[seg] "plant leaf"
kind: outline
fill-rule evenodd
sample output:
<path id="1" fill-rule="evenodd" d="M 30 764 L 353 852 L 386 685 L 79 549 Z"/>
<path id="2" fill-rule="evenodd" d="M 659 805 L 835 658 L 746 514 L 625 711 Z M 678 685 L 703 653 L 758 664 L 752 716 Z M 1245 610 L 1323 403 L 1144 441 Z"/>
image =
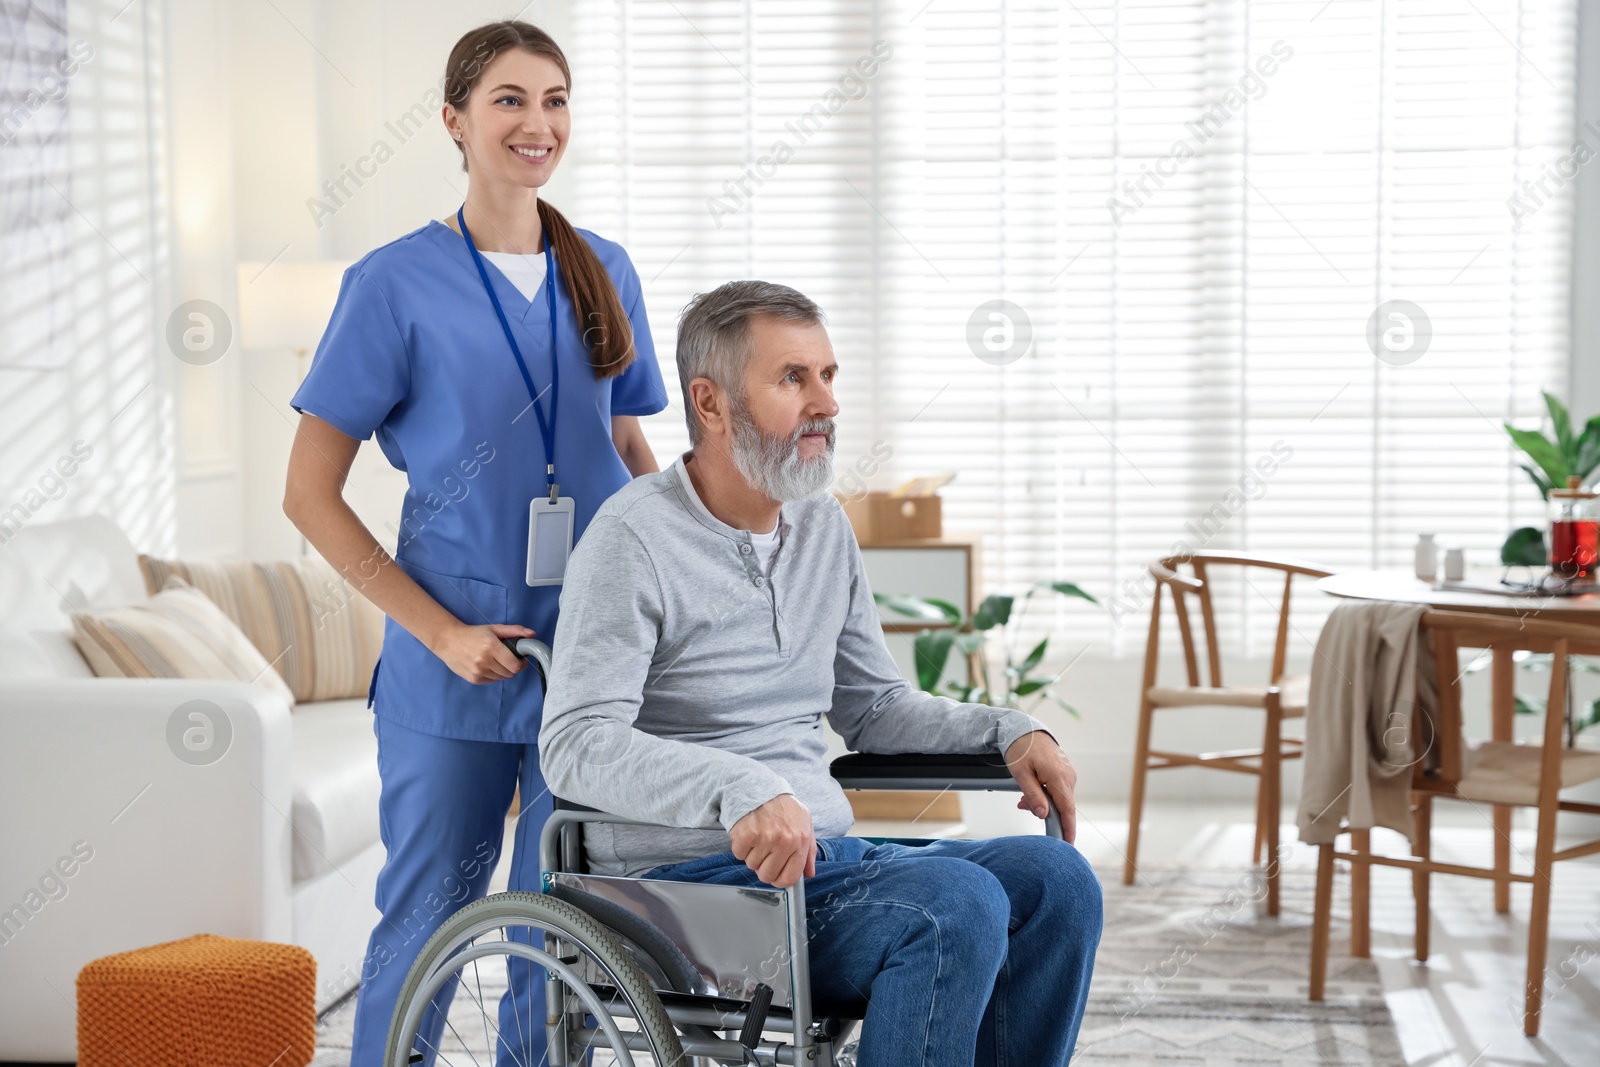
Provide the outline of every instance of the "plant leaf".
<path id="1" fill-rule="evenodd" d="M 1574 455 L 1574 440 L 1568 411 L 1563 403 L 1555 396 L 1547 391 L 1542 393 L 1555 432 L 1557 445 L 1570 466 Z"/>
<path id="2" fill-rule="evenodd" d="M 1549 559 L 1544 540 L 1544 534 L 1540 529 L 1533 527 L 1522 527 L 1513 531 L 1505 540 L 1500 551 L 1501 563 L 1510 566 L 1543 566 Z"/>
<path id="3" fill-rule="evenodd" d="M 1048 637 L 1040 640 L 1018 667 L 1018 673 L 1024 675 L 1037 666 L 1042 660 L 1047 649 Z"/>
<path id="4" fill-rule="evenodd" d="M 948 630 L 938 631 L 924 630 L 914 636 L 913 648 L 918 684 L 920 689 L 931 693 L 935 692 L 944 672 L 954 635 Z"/>
<path id="5" fill-rule="evenodd" d="M 874 593 L 874 600 L 879 604 L 899 614 L 923 621 L 959 624 L 961 620 L 961 612 L 948 602 L 927 598 L 923 598 L 894 594 L 882 594 Z"/>
<path id="6" fill-rule="evenodd" d="M 1014 690 L 1014 695 L 1018 697 L 1028 696 L 1042 689 L 1047 683 L 1040 680 L 1028 680 L 1020 683 Z"/>
<path id="7" fill-rule="evenodd" d="M 1559 447 L 1538 431 L 1521 430 L 1504 423 L 1506 431 L 1516 445 L 1532 459 L 1557 486 L 1564 486 L 1570 471 L 1566 460 Z"/>
<path id="8" fill-rule="evenodd" d="M 1547 500 L 1549 492 L 1554 486 L 1544 474 L 1528 464 L 1521 464 L 1521 469 L 1525 471 L 1539 490 L 1542 498 Z"/>
<path id="9" fill-rule="evenodd" d="M 1575 457 L 1571 473 L 1576 474 L 1586 481 L 1596 468 L 1600 466 L 1600 414 L 1590 419 L 1575 445 Z"/>
<path id="10" fill-rule="evenodd" d="M 1009 620 L 1014 597 L 1008 594 L 991 594 L 982 601 L 973 617 L 972 623 L 974 630 L 985 631 L 997 625 L 1002 626 Z"/>
<path id="11" fill-rule="evenodd" d="M 1074 583 L 1063 581 L 1054 581 L 1049 583 L 1050 587 L 1056 592 L 1063 595 L 1080 597 L 1095 605 L 1099 603 L 1093 596 Z"/>
<path id="12" fill-rule="evenodd" d="M 1581 732 L 1595 725 L 1600 725 L 1600 698 L 1587 703 L 1585 711 L 1580 714 L 1575 725 L 1575 732 Z"/>
<path id="13" fill-rule="evenodd" d="M 1063 700 L 1052 691 L 1046 691 L 1046 695 L 1053 699 L 1056 704 L 1069 714 L 1076 720 L 1081 720 L 1081 715 L 1074 707 Z"/>
<path id="14" fill-rule="evenodd" d="M 1545 702 L 1542 698 L 1528 697 L 1518 694 L 1515 698 L 1515 713 L 1526 715 L 1543 715 L 1545 711 Z"/>
<path id="15" fill-rule="evenodd" d="M 958 631 L 955 635 L 956 646 L 963 654 L 981 651 L 988 637 L 985 633 L 977 631 L 965 632 Z"/>

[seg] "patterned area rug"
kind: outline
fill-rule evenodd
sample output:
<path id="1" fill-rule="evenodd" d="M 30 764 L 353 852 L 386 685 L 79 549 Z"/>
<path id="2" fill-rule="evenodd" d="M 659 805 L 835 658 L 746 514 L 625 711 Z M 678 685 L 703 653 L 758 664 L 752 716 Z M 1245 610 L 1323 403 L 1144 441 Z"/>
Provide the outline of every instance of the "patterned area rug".
<path id="1" fill-rule="evenodd" d="M 1257 1064 L 1290 1067 L 1391 1067 L 1404 1061 L 1373 963 L 1347 956 L 1347 902 L 1337 896 L 1349 880 L 1337 877 L 1327 1001 L 1317 1006 L 1305 1000 L 1309 954 L 1313 875 L 1309 871 L 1287 870 L 1282 880 L 1280 917 L 1271 920 L 1263 914 L 1264 886 L 1259 870 L 1151 869 L 1132 887 L 1121 886 L 1120 871 L 1100 871 L 1105 890 L 1105 931 L 1074 1067 L 1232 1067 Z M 348 1067 L 354 997 L 328 1011 L 318 1025 L 318 1051 L 311 1067 Z M 463 1019 L 462 1045 L 451 1041 L 444 1057 L 463 1064 L 491 1062 Z M 485 973 L 482 996 L 492 1004 L 504 986 Z M 605 1054 L 596 1056 L 597 1067 L 611 1061 Z"/>
<path id="2" fill-rule="evenodd" d="M 1339 894 L 1349 880 L 1335 877 L 1336 894 L 1326 1002 L 1313 1004 L 1306 1000 L 1314 876 L 1310 871 L 1286 870 L 1280 885 L 1280 917 L 1268 918 L 1264 912 L 1265 885 L 1259 870 L 1145 869 L 1135 886 L 1123 887 L 1120 871 L 1104 871 L 1106 925 L 1074 1066 L 1157 1065 L 1164 1067 L 1217 1067 L 1246 1064 L 1303 1065 L 1399 1065 L 1405 1063 L 1373 962 L 1349 958 L 1346 922 L 1348 903 Z"/>

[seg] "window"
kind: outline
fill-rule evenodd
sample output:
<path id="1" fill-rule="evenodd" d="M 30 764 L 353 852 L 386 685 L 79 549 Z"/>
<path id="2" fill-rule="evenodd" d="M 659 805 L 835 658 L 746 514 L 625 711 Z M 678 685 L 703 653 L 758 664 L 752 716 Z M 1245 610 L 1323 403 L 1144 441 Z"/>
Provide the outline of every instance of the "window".
<path id="1" fill-rule="evenodd" d="M 894 452 L 876 485 L 952 468 L 959 475 L 944 491 L 946 529 L 984 533 L 984 587 L 1013 590 L 1049 577 L 1076 580 L 1109 601 L 1104 613 L 1064 600 L 1038 624 L 1117 655 L 1143 648 L 1142 567 L 1175 545 L 1303 556 L 1336 567 L 1408 567 L 1417 531 L 1466 545 L 1470 562 L 1491 563 L 1510 528 L 1541 521 L 1538 493 L 1517 468 L 1501 422 L 1537 423 L 1541 391 L 1565 382 L 1573 169 L 1574 5 L 1567 0 L 1281 2 L 760 3 L 624 0 L 581 5 L 574 53 L 580 223 L 623 242 L 639 267 L 668 381 L 677 312 L 690 296 L 733 277 L 763 277 L 796 285 L 824 306 L 841 360 L 840 473 L 885 440 Z M 1219 602 L 1221 630 L 1251 654 L 1269 653 L 1277 594 L 1240 586 Z M 665 457 L 685 446 L 686 435 L 663 419 L 651 428 Z"/>
<path id="2" fill-rule="evenodd" d="M 170 420 L 161 418 L 158 353 L 167 301 L 163 23 L 164 5 L 110 0 L 0 4 L 8 57 L 0 107 L 0 190 L 6 218 L 0 233 L 0 412 L 9 431 L 0 446 L 0 542 L 28 523 L 102 512 L 112 517 L 137 544 L 169 545 L 176 529 Z"/>

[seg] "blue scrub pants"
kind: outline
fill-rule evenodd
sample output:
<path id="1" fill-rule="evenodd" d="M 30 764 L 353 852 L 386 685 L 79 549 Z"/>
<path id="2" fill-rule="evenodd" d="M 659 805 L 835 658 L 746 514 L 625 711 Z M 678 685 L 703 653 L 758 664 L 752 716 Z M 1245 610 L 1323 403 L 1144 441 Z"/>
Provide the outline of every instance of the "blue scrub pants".
<path id="1" fill-rule="evenodd" d="M 522 810 L 517 822 L 509 885 L 512 890 L 542 891 L 537 841 L 554 804 L 539 771 L 537 745 L 461 740 L 428 735 L 375 716 L 381 782 L 380 833 L 388 855 L 377 882 L 376 904 L 383 916 L 371 936 L 363 966 L 354 1024 L 352 1067 L 381 1067 L 390 1024 L 405 977 L 426 940 L 449 916 L 486 893 L 501 847 L 514 787 L 519 786 Z M 545 1061 L 544 1016 L 544 976 L 524 960 L 514 959 L 509 967 L 510 990 L 500 1003 L 500 1037 L 518 1048 L 499 1050 L 501 1067 L 536 1067 Z M 431 1011 L 422 1030 L 429 1047 L 437 1048 L 445 1018 Z M 447 984 L 435 1001 L 447 1011 L 454 988 Z"/>

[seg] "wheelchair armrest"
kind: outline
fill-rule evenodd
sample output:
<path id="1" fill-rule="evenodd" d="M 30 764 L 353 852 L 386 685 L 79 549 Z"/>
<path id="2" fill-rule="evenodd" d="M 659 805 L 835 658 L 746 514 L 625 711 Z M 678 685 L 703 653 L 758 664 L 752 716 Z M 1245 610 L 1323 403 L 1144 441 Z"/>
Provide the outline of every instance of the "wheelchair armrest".
<path id="1" fill-rule="evenodd" d="M 1020 786 L 1011 775 L 1002 754 L 997 752 L 981 754 L 884 754 L 852 753 L 836 758 L 830 765 L 831 774 L 843 789 L 963 790 L 1020 790 Z M 1053 800 L 1047 798 L 1046 834 L 1064 840 L 1063 826 Z"/>
<path id="2" fill-rule="evenodd" d="M 851 753 L 837 758 L 830 764 L 830 772 L 841 787 L 849 789 L 970 790 L 1015 790 L 1019 788 L 1009 771 L 1001 753 L 979 754 L 891 754 Z"/>

